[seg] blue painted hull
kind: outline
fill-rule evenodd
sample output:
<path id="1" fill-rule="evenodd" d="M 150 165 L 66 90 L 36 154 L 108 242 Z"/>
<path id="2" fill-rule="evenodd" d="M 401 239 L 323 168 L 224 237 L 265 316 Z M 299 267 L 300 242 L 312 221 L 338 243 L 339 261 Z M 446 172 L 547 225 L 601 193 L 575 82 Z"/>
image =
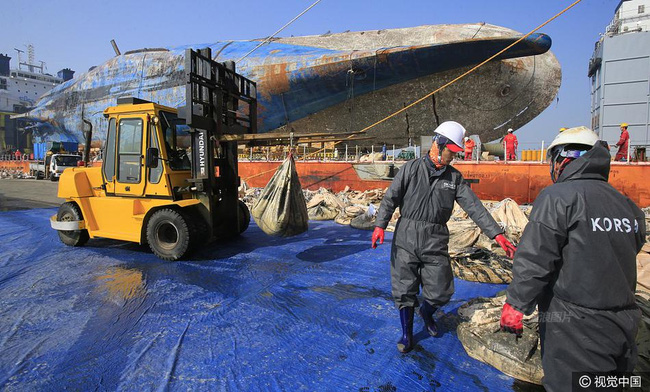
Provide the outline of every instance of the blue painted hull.
<path id="1" fill-rule="evenodd" d="M 267 132 L 319 113 L 349 100 L 352 92 L 355 99 L 361 99 L 369 93 L 396 86 L 421 78 L 479 63 L 516 40 L 518 36 L 460 41 L 439 44 L 403 46 L 354 51 L 350 50 L 338 50 L 273 42 L 263 46 L 237 65 L 237 71 L 258 83 L 258 132 Z M 237 60 L 259 43 L 255 41 L 230 42 L 196 45 L 154 51 L 145 51 L 117 56 L 77 78 L 59 86 L 43 97 L 29 114 L 30 118 L 38 121 L 34 134 L 36 140 L 67 140 L 82 141 L 82 116 L 93 122 L 95 139 L 103 140 L 105 123 L 101 114 L 106 107 L 114 105 L 118 96 L 134 96 L 172 107 L 184 105 L 183 53 L 187 47 L 198 48 L 209 46 L 218 61 Z M 500 59 L 516 58 L 539 55 L 548 51 L 552 40 L 542 33 L 529 37 L 505 53 Z"/>

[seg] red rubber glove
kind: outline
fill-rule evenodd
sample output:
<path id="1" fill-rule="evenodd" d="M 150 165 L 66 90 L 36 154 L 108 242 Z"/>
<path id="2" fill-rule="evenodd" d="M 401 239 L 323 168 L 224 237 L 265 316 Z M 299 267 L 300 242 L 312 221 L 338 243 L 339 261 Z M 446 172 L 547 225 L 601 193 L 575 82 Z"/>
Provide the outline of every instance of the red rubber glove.
<path id="1" fill-rule="evenodd" d="M 384 240 L 384 229 L 383 229 L 379 227 L 375 227 L 375 228 L 372 235 L 372 247 L 374 250 L 377 246 L 377 240 L 379 240 L 379 244 L 383 244 Z"/>
<path id="2" fill-rule="evenodd" d="M 503 307 L 500 321 L 500 325 L 501 331 L 503 331 L 516 334 L 517 336 L 521 336 L 523 332 L 523 314 L 515 309 L 509 304 L 505 303 Z"/>
<path id="3" fill-rule="evenodd" d="M 505 252 L 507 257 L 511 258 L 512 259 L 513 258 L 516 251 L 516 247 L 509 241 L 507 239 L 503 234 L 498 234 L 494 239 L 501 247 Z"/>

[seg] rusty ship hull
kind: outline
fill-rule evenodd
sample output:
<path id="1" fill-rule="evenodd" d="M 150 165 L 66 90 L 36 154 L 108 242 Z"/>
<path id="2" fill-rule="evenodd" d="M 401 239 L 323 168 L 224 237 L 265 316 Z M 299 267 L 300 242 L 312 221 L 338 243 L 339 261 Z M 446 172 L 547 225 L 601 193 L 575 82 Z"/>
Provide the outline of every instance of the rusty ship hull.
<path id="1" fill-rule="evenodd" d="M 298 134 L 317 132 L 341 133 L 358 131 L 451 80 L 521 37 L 521 33 L 502 27 L 484 24 L 441 25 L 274 39 L 237 64 L 238 71 L 258 83 L 258 132 L 293 131 Z M 551 39 L 543 34 L 535 34 L 525 39 L 498 58 L 421 104 L 370 130 L 368 136 L 379 142 L 401 144 L 430 132 L 440 122 L 451 119 L 462 122 L 470 132 L 489 140 L 500 136 L 507 127 L 518 128 L 534 118 L 552 102 L 560 86 L 561 74 L 559 63 L 550 51 Z M 106 124 L 101 114 L 105 107 L 115 105 L 117 97 L 133 96 L 173 107 L 184 105 L 184 49 L 210 47 L 216 61 L 237 60 L 260 42 L 253 41 L 229 41 L 172 48 L 138 50 L 115 57 L 44 95 L 26 117 L 38 122 L 33 128 L 35 140 L 82 141 L 83 117 L 92 122 L 95 140 L 103 140 Z"/>

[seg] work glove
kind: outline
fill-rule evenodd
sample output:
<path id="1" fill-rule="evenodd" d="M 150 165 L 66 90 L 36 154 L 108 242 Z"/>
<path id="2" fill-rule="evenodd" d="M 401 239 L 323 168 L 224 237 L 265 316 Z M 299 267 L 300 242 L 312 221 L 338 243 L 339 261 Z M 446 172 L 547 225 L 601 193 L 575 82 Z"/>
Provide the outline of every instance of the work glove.
<path id="1" fill-rule="evenodd" d="M 374 250 L 377 246 L 377 242 L 379 239 L 379 244 L 383 244 L 384 240 L 384 229 L 383 229 L 379 227 L 375 227 L 375 228 L 372 235 L 372 247 Z"/>
<path id="2" fill-rule="evenodd" d="M 523 332 L 523 313 L 516 310 L 509 303 L 505 303 L 502 309 L 501 317 L 500 322 L 500 327 L 501 331 L 503 331 L 516 334 L 519 338 Z"/>
<path id="3" fill-rule="evenodd" d="M 512 259 L 513 258 L 516 251 L 516 247 L 502 234 L 498 234 L 494 239 L 501 247 L 505 252 L 507 257 Z"/>

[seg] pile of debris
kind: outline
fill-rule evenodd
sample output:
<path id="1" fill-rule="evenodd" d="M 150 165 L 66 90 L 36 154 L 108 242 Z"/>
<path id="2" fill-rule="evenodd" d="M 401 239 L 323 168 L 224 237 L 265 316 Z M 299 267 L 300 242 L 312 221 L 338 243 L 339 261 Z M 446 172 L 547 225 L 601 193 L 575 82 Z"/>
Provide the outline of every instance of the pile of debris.
<path id="1" fill-rule="evenodd" d="M 0 179 L 34 179 L 35 177 L 28 174 L 24 172 L 20 169 L 0 169 Z"/>
<path id="2" fill-rule="evenodd" d="M 368 162 L 383 161 L 383 154 L 380 152 L 374 152 L 376 153 L 371 153 L 362 155 L 359 159 L 359 162 Z"/>
<path id="3" fill-rule="evenodd" d="M 650 207 L 647 207 L 642 209 L 645 215 L 646 226 L 647 236 L 647 241 L 650 241 Z"/>
<path id="4" fill-rule="evenodd" d="M 452 268 L 456 276 L 465 280 L 477 282 L 506 284 L 512 281 L 512 261 L 505 257 L 505 253 L 497 244 L 482 233 L 480 229 L 456 203 L 448 226 L 450 234 L 449 251 L 452 262 Z M 524 229 L 528 222 L 527 212 L 531 212 L 529 207 L 521 208 L 517 203 L 510 199 L 505 199 L 499 202 L 489 201 L 483 202 L 486 208 L 497 222 L 504 230 L 505 235 L 514 245 L 519 242 Z"/>
<path id="5" fill-rule="evenodd" d="M 238 193 L 239 198 L 243 201 L 250 210 L 255 204 L 259 198 L 262 192 L 263 188 L 253 188 L 249 187 L 247 183 L 243 180 L 241 180 L 241 185 L 239 186 Z"/>
<path id="6" fill-rule="evenodd" d="M 342 225 L 350 225 L 358 229 L 373 231 L 377 212 L 387 189 L 378 189 L 362 191 L 352 191 L 347 187 L 342 191 L 336 194 L 322 187 L 316 191 L 303 190 L 304 195 L 310 220 L 332 220 Z M 258 200 L 262 192 L 262 188 L 251 188 L 243 181 L 239 189 L 239 196 L 250 209 Z M 386 231 L 393 231 L 396 222 L 399 217 L 399 213 L 397 210 Z"/>
<path id="7" fill-rule="evenodd" d="M 518 338 L 512 334 L 500 331 L 500 320 L 501 310 L 505 302 L 505 294 L 492 298 L 479 297 L 471 300 L 458 309 L 458 315 L 461 321 L 457 328 L 458 337 L 468 355 L 473 358 L 490 365 L 510 376 L 517 379 L 540 385 L 543 374 L 539 342 L 537 312 L 524 317 L 524 328 L 522 336 Z"/>
<path id="8" fill-rule="evenodd" d="M 497 244 L 482 233 L 480 229 L 457 203 L 448 224 L 450 234 L 449 251 L 452 261 L 452 268 L 456 276 L 465 280 L 479 282 L 507 284 L 512 280 L 512 262 L 505 257 L 505 253 Z M 322 187 L 316 191 L 303 190 L 308 214 L 310 220 L 333 220 L 340 225 L 349 225 L 355 228 L 372 231 L 381 202 L 387 189 L 377 189 L 362 191 L 354 191 L 347 188 L 336 194 Z M 531 210 L 530 206 L 520 206 L 510 198 L 500 201 L 484 201 L 484 205 L 504 230 L 506 237 L 516 245 L 519 241 L 524 229 L 528 222 L 528 215 Z M 251 208 L 260 197 L 261 189 L 248 187 L 245 181 L 240 188 L 240 197 Z M 393 231 L 399 216 L 399 207 L 393 215 L 386 230 Z"/>
<path id="9" fill-rule="evenodd" d="M 509 284 L 512 280 L 512 262 L 504 256 L 501 256 L 485 248 L 477 247 L 470 247 L 451 255 L 451 265 L 455 276 L 461 279 L 474 282 L 492 283 L 499 284 Z"/>
<path id="10" fill-rule="evenodd" d="M 650 301 L 650 241 L 644 245 L 642 249 L 637 256 L 637 295 L 641 296 Z"/>

